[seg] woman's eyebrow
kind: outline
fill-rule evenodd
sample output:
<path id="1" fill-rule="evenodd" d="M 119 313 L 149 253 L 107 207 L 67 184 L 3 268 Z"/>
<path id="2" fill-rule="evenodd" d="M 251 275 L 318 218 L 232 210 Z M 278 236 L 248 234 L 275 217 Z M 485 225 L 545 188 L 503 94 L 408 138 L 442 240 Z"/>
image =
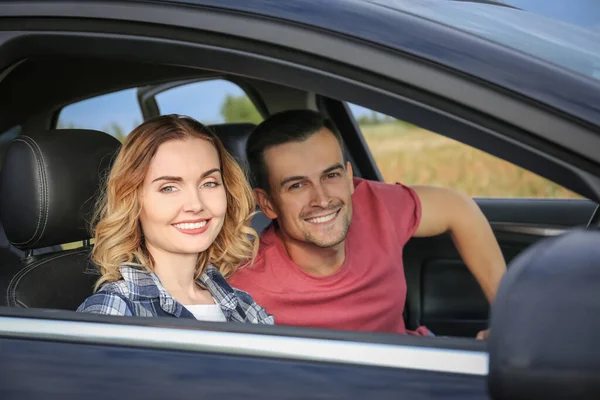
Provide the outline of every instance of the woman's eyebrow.
<path id="1" fill-rule="evenodd" d="M 163 180 L 166 181 L 172 181 L 179 182 L 183 181 L 183 177 L 171 176 L 162 176 L 153 180 L 152 183 Z M 220 168 L 213 168 L 203 173 L 201 176 L 202 179 L 205 178 L 210 175 L 217 172 L 221 173 L 221 172 Z"/>
<path id="2" fill-rule="evenodd" d="M 179 182 L 183 180 L 181 177 L 171 176 L 162 176 L 153 180 L 152 183 L 162 180 L 169 181 L 175 181 Z"/>
<path id="3" fill-rule="evenodd" d="M 220 168 L 214 168 L 205 172 L 201 175 L 201 178 L 204 178 L 216 172 L 222 173 L 221 172 Z"/>

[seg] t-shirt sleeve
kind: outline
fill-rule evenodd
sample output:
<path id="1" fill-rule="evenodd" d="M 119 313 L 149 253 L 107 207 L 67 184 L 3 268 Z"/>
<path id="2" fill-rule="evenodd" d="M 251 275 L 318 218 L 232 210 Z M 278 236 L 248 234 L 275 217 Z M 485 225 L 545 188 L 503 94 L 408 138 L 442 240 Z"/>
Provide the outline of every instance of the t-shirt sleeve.
<path id="1" fill-rule="evenodd" d="M 383 184 L 379 183 L 374 187 L 376 195 L 380 201 L 382 201 L 389 214 L 394 225 L 402 246 L 411 238 L 419 226 L 422 212 L 420 199 L 415 191 L 411 188 L 400 183 L 392 184 Z"/>

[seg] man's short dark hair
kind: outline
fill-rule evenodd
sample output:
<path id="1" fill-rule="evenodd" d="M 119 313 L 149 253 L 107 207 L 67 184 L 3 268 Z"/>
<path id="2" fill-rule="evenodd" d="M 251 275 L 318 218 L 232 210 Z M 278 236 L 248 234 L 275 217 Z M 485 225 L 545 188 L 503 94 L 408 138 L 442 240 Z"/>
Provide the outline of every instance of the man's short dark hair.
<path id="1" fill-rule="evenodd" d="M 304 141 L 324 128 L 331 131 L 340 144 L 342 154 L 344 154 L 344 147 L 342 138 L 332 122 L 321 114 L 311 110 L 290 110 L 277 113 L 269 117 L 255 128 L 249 136 L 246 146 L 246 154 L 253 186 L 269 191 L 268 173 L 264 158 L 264 152 L 270 147 L 291 142 L 300 142 Z"/>

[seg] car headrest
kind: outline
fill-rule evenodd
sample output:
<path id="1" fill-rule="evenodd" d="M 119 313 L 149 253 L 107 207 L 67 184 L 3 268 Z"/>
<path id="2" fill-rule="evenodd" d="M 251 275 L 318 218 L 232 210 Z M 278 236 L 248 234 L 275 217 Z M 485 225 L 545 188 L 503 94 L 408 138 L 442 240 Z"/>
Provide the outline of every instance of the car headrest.
<path id="1" fill-rule="evenodd" d="M 226 123 L 222 124 L 209 125 L 210 127 L 216 135 L 222 142 L 227 151 L 233 155 L 240 163 L 244 164 L 246 161 L 246 145 L 249 135 L 256 126 L 251 123 Z"/>
<path id="2" fill-rule="evenodd" d="M 101 180 L 108 170 L 120 145 L 117 139 L 103 132 L 79 129 L 65 129 L 40 132 L 35 134 L 19 136 L 12 141 L 4 157 L 2 170 L 0 172 L 0 215 L 8 239 L 16 247 L 25 250 L 84 240 L 89 238 L 89 223 L 100 187 Z"/>
<path id="3" fill-rule="evenodd" d="M 600 399 L 600 347 L 598 343 L 600 332 L 600 232 L 579 230 L 557 237 L 541 241 L 524 252 L 513 261 L 501 283 L 494 303 L 492 307 L 489 344 L 489 388 L 492 399 Z"/>

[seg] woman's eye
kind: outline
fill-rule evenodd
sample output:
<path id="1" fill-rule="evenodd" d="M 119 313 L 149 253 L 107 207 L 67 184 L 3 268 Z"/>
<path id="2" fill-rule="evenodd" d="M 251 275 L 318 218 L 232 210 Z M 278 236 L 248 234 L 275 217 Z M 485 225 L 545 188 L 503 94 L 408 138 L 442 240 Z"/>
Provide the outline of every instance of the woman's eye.
<path id="1" fill-rule="evenodd" d="M 220 184 L 216 182 L 207 182 L 203 184 L 202 183 L 202 187 L 209 188 L 214 188 L 218 186 Z"/>
<path id="2" fill-rule="evenodd" d="M 160 192 L 165 193 L 170 193 L 175 191 L 176 189 L 176 187 L 174 186 L 165 186 L 160 189 Z"/>

